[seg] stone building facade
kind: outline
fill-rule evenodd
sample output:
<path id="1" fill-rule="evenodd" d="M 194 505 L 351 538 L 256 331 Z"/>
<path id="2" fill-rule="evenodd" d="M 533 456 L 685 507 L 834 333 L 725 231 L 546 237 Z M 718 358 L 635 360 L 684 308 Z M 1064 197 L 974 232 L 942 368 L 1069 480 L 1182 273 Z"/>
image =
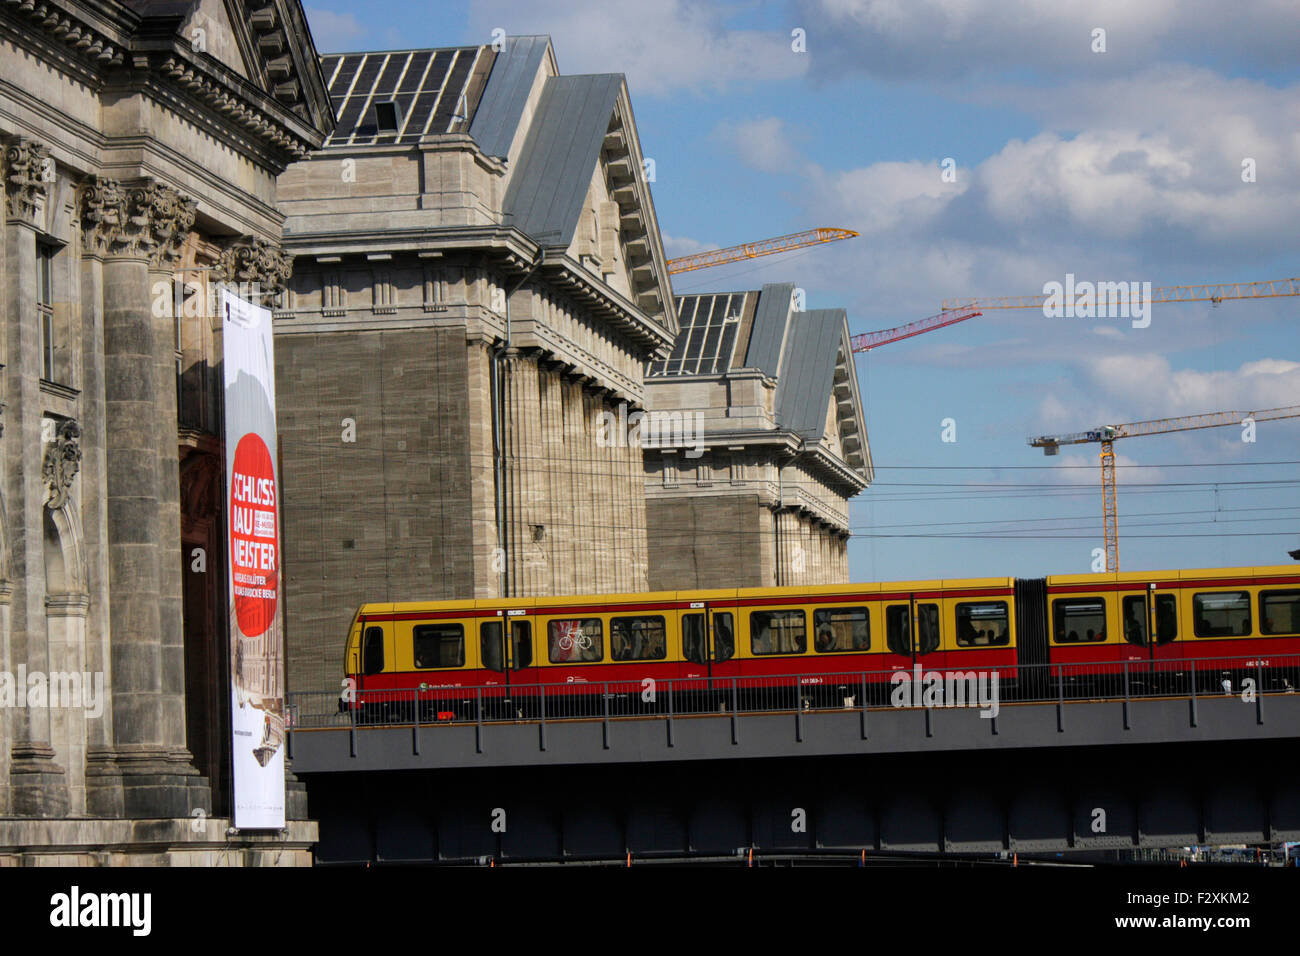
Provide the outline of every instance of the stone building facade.
<path id="1" fill-rule="evenodd" d="M 770 284 L 757 291 L 682 296 L 676 302 L 681 327 L 670 356 L 653 362 L 645 383 L 651 428 L 644 435 L 651 590 L 832 584 L 848 582 L 849 500 L 871 483 L 873 471 L 846 316 L 843 310 L 796 311 L 793 285 Z"/>
<path id="2" fill-rule="evenodd" d="M 626 84 L 618 75 L 561 76 L 546 37 L 518 37 L 490 46 L 326 56 L 321 63 L 339 123 L 322 152 L 290 168 L 279 181 L 287 250 L 294 256 L 294 276 L 275 313 L 278 406 L 284 471 L 290 689 L 338 689 L 348 623 L 362 602 L 646 590 L 647 532 L 640 450 L 601 436 L 602 414 L 644 406 L 644 367 L 674 340 L 676 321 L 655 214 Z"/>
<path id="3" fill-rule="evenodd" d="M 289 271 L 279 244 L 282 216 L 274 207 L 276 176 L 321 143 L 334 121 L 298 0 L 168 2 L 7 2 L 0 4 L 0 134 L 4 142 L 5 237 L 0 247 L 0 279 L 5 293 L 0 352 L 4 428 L 0 441 L 0 691 L 27 691 L 26 701 L 0 700 L 0 863 L 223 862 L 233 864 L 309 862 L 316 827 L 302 819 L 303 800 L 291 804 L 298 817 L 283 834 L 227 837 L 229 698 L 226 686 L 225 573 L 222 551 L 220 323 L 205 302 L 213 280 L 237 282 L 251 295 L 275 289 Z M 43 675 L 50 695 L 42 702 L 31 697 L 34 675 Z"/>

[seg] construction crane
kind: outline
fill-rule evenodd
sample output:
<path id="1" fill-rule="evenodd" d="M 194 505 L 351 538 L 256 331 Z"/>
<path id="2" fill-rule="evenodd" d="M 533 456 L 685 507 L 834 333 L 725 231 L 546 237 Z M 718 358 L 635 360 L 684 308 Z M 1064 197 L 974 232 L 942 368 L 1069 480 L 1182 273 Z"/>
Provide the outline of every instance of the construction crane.
<path id="1" fill-rule="evenodd" d="M 1225 300 L 1293 296 L 1300 295 L 1300 278 L 1248 282 L 1152 287 L 1148 303 L 1209 301 L 1216 305 Z M 959 309 L 996 309 L 1041 308 L 1048 298 L 1048 293 L 1037 295 L 955 299 L 944 300 L 942 307 L 944 311 Z M 1119 296 L 1114 305 L 1123 306 L 1128 302 L 1127 292 Z M 1098 287 L 1095 291 L 1095 302 L 1102 304 L 1101 291 Z M 1122 288 L 1131 288 L 1131 284 L 1124 284 Z"/>
<path id="2" fill-rule="evenodd" d="M 1089 443 L 1100 443 L 1102 447 L 1100 456 L 1107 571 L 1118 571 L 1117 508 L 1113 442 L 1117 439 L 1231 425 L 1300 417 L 1300 405 L 1245 412 L 1227 411 L 1114 425 L 1103 426 L 1087 431 L 1055 436 L 1043 436 L 1028 439 L 1029 446 L 1043 448 L 1045 455 L 1057 455 L 1061 445 Z"/>
<path id="3" fill-rule="evenodd" d="M 851 350 L 856 353 L 869 351 L 877 347 L 958 323 L 982 315 L 979 311 L 958 309 L 944 312 L 897 327 L 859 334 L 851 337 Z"/>
<path id="4" fill-rule="evenodd" d="M 667 265 L 669 274 L 676 274 L 723 265 L 734 262 L 857 237 L 859 233 L 852 230 L 833 228 L 818 228 L 811 230 L 745 244 L 708 251 L 668 260 Z"/>

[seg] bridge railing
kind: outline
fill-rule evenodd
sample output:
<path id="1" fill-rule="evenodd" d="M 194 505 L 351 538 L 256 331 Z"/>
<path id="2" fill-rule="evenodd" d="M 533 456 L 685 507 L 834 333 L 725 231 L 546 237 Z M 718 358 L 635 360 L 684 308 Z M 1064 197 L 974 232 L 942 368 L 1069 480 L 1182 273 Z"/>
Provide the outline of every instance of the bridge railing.
<path id="1" fill-rule="evenodd" d="M 288 696 L 289 722 L 293 729 L 504 721 L 598 720 L 733 713 L 851 710 L 864 708 L 973 707 L 988 711 L 1013 703 L 1237 695 L 1249 700 L 1251 694 L 1300 692 L 1300 654 L 1163 660 L 1120 660 L 1083 663 L 1003 666 L 986 670 L 927 666 L 833 674 L 743 675 L 707 678 L 638 679 L 476 686 L 420 685 L 407 688 L 296 692 Z"/>

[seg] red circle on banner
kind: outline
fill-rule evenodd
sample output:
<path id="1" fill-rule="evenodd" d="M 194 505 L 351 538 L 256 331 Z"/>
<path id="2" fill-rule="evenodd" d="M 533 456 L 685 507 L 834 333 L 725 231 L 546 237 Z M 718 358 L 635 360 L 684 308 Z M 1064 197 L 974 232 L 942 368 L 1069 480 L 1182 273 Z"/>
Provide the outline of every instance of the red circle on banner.
<path id="1" fill-rule="evenodd" d="M 247 637 L 258 637 L 270 627 L 275 618 L 278 589 L 278 539 L 277 494 L 272 458 L 265 443 L 256 433 L 247 433 L 239 441 L 235 452 L 230 491 L 230 546 L 235 612 L 239 628 Z"/>

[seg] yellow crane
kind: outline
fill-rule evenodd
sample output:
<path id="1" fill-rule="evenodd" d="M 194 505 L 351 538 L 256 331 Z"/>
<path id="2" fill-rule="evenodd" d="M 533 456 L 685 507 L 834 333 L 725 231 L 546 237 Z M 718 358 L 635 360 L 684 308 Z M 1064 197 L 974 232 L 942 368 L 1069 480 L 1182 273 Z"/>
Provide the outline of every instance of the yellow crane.
<path id="1" fill-rule="evenodd" d="M 694 254 L 667 260 L 668 274 L 675 274 L 713 267 L 739 261 L 852 238 L 860 235 L 856 231 L 837 228 L 819 228 L 782 236 Z"/>
<path id="2" fill-rule="evenodd" d="M 1087 431 L 1055 436 L 1043 436 L 1028 439 L 1029 446 L 1043 448 L 1045 455 L 1056 455 L 1062 444 L 1100 443 L 1102 447 L 1100 456 L 1107 571 L 1118 571 L 1117 514 L 1113 443 L 1117 439 L 1239 424 L 1245 426 L 1260 422 L 1300 417 L 1300 405 L 1244 412 L 1225 411 L 1196 415 L 1103 426 Z"/>

